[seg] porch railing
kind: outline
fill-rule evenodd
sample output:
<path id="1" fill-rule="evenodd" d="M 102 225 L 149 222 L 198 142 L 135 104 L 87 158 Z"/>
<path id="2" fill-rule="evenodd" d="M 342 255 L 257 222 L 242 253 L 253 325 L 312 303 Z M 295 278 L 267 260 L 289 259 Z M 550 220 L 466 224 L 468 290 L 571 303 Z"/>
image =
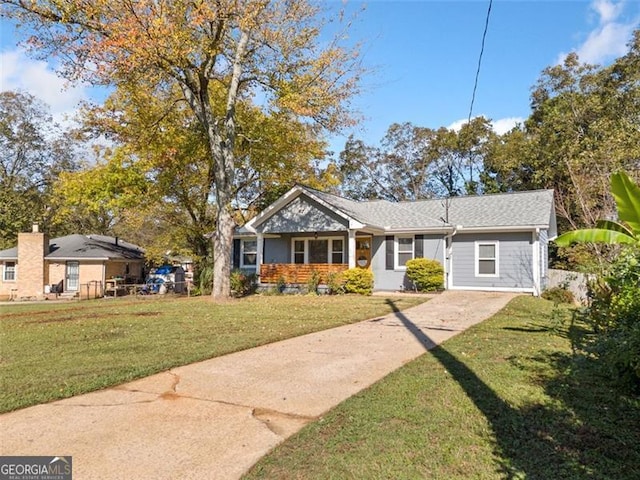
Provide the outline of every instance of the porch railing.
<path id="1" fill-rule="evenodd" d="M 320 283 L 325 284 L 330 273 L 338 273 L 348 269 L 348 264 L 262 264 L 260 267 L 260 282 L 264 284 L 275 284 L 282 280 L 288 284 L 302 284 L 307 282 L 315 270 L 320 276 Z"/>

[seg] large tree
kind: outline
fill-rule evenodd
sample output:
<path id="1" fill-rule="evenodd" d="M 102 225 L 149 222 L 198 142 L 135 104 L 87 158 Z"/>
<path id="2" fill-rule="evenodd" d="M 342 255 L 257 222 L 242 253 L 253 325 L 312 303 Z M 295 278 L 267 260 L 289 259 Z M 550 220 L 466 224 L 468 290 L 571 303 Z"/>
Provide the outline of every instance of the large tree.
<path id="1" fill-rule="evenodd" d="M 346 103 L 357 87 L 359 71 L 357 53 L 320 36 L 322 24 L 319 7 L 305 0 L 215 0 L 188 1 L 148 0 L 115 2 L 108 0 L 59 2 L 52 0 L 3 0 L 3 14 L 16 18 L 23 25 L 35 32 L 28 44 L 39 53 L 60 55 L 63 74 L 70 79 L 105 85 L 141 84 L 150 89 L 163 89 L 172 84 L 177 86 L 205 132 L 214 166 L 213 179 L 216 207 L 216 227 L 214 237 L 214 298 L 224 298 L 230 295 L 229 280 L 234 214 L 233 200 L 236 170 L 236 145 L 239 127 L 237 113 L 238 102 L 253 95 L 261 97 L 266 111 L 277 111 L 311 119 L 322 128 L 334 130 L 350 119 L 345 110 Z"/>
<path id="2" fill-rule="evenodd" d="M 483 117 L 476 117 L 469 123 L 465 123 L 458 131 L 442 127 L 436 130 L 407 123 L 391 125 L 378 146 L 371 146 L 351 136 L 340 155 L 338 165 L 342 180 L 342 192 L 349 197 L 363 199 L 382 198 L 394 201 L 401 201 L 479 193 L 478 181 L 485 156 L 494 135 L 489 120 Z"/>
<path id="3" fill-rule="evenodd" d="M 70 138 L 53 122 L 47 106 L 33 96 L 25 93 L 6 91 L 0 93 L 0 249 L 12 246 L 15 242 L 19 232 L 28 230 L 32 222 L 49 223 L 54 208 L 50 194 L 53 182 L 59 173 L 74 168 L 73 150 L 70 146 Z"/>
<path id="4" fill-rule="evenodd" d="M 615 205 L 609 193 L 609 177 L 616 171 L 625 170 L 636 180 L 640 175 L 640 59 L 640 29 L 630 44 L 628 53 L 605 67 L 583 64 L 575 54 L 569 54 L 563 63 L 545 69 L 531 93 L 532 113 L 522 126 L 504 135 L 492 145 L 491 154 L 486 158 L 484 180 L 487 189 L 503 191 L 542 188 L 554 188 L 556 193 L 556 209 L 561 220 L 560 229 L 591 227 L 601 218 L 615 217 Z"/>
<path id="5" fill-rule="evenodd" d="M 73 174 L 65 175 L 58 184 L 58 193 L 65 206 L 60 216 L 84 230 L 86 225 L 94 225 L 95 232 L 106 229 L 145 247 L 148 256 L 160 260 L 168 250 L 193 257 L 200 272 L 211 269 L 204 264 L 211 258 L 211 242 L 206 238 L 215 228 L 216 205 L 212 199 L 214 166 L 205 132 L 175 87 L 162 92 L 121 86 L 114 91 L 101 106 L 86 106 L 82 114 L 83 134 L 104 136 L 119 145 L 98 163 Z M 283 112 L 269 115 L 245 100 L 238 102 L 237 111 L 239 140 L 235 145 L 236 168 L 234 191 L 237 220 L 245 220 L 295 183 L 302 183 L 325 189 L 333 178 L 328 168 L 321 169 L 316 163 L 325 156 L 325 142 L 317 138 L 306 123 L 300 122 Z"/>

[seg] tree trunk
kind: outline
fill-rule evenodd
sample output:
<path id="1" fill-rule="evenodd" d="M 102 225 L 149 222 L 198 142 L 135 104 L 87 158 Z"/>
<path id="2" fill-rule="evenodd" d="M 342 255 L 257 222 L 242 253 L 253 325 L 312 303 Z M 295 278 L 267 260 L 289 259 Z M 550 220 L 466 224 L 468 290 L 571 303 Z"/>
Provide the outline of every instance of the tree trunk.
<path id="1" fill-rule="evenodd" d="M 231 260 L 233 240 L 233 232 L 235 223 L 228 206 L 219 208 L 217 218 L 216 226 L 217 226 L 213 239 L 213 283 L 212 298 L 215 300 L 227 300 L 230 296 L 230 282 Z"/>

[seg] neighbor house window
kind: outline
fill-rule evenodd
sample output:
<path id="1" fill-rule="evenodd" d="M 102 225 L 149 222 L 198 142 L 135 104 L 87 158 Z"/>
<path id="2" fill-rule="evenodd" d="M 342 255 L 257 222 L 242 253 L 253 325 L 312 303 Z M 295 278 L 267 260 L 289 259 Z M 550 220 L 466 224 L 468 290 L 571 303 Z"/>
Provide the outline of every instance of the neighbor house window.
<path id="1" fill-rule="evenodd" d="M 257 240 L 242 240 L 241 245 L 241 267 L 251 266 L 255 266 L 257 263 Z"/>
<path id="2" fill-rule="evenodd" d="M 16 279 L 16 262 L 5 262 L 4 264 L 3 275 L 3 280 L 6 281 L 15 281 Z"/>
<path id="3" fill-rule="evenodd" d="M 406 262 L 414 258 L 414 236 L 396 236 L 396 240 L 395 244 L 396 248 L 395 257 L 395 269 L 406 269 Z"/>
<path id="4" fill-rule="evenodd" d="M 345 240 L 340 237 L 332 237 L 318 238 L 315 237 L 311 238 L 297 238 L 292 241 L 292 249 L 293 263 L 298 264 L 343 264 L 344 258 Z"/>
<path id="5" fill-rule="evenodd" d="M 498 241 L 493 242 L 475 242 L 475 256 L 476 260 L 475 265 L 475 272 L 476 276 L 488 276 L 495 277 L 499 275 L 498 262 Z"/>

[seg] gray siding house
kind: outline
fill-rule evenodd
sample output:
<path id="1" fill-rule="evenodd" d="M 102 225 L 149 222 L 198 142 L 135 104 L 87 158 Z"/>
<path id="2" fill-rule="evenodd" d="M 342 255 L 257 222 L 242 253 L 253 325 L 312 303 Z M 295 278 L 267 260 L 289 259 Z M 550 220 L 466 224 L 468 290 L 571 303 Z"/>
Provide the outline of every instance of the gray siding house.
<path id="1" fill-rule="evenodd" d="M 413 289 L 406 276 L 406 261 L 420 257 L 438 260 L 445 269 L 445 289 L 523 292 L 539 295 L 545 286 L 548 267 L 547 242 L 557 237 L 553 190 L 547 190 L 393 203 L 383 200 L 360 202 L 297 185 L 237 231 L 234 240 L 233 266 L 257 274 L 262 287 L 284 281 L 289 284 L 304 284 L 313 271 L 320 273 L 323 283 L 331 273 L 355 267 L 368 268 L 374 273 L 374 290 L 394 290 Z"/>

